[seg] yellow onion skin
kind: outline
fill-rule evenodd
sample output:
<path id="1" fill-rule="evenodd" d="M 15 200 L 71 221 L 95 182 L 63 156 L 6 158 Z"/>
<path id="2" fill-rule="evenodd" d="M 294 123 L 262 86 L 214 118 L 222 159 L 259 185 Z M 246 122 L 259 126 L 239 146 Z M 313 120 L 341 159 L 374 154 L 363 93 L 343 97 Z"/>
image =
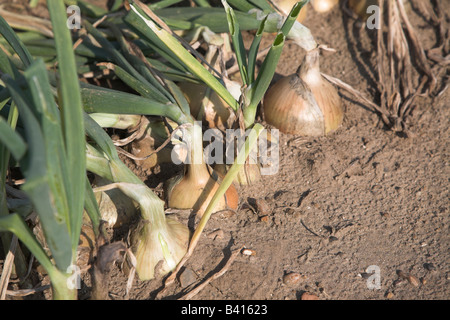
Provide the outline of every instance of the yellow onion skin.
<path id="1" fill-rule="evenodd" d="M 283 14 L 288 15 L 290 12 L 292 8 L 298 1 L 296 0 L 273 0 L 273 1 L 276 6 Z M 302 7 L 302 8 L 297 18 L 297 21 L 301 23 L 305 20 L 309 9 L 308 8 L 308 4 L 307 4 Z"/>
<path id="2" fill-rule="evenodd" d="M 204 161 L 202 134 L 200 126 L 195 123 L 189 128 L 185 138 L 190 145 L 188 162 L 185 165 L 185 169 L 182 174 L 171 179 L 166 184 L 166 197 L 168 206 L 177 209 L 192 209 L 201 218 L 217 190 L 220 187 L 218 174 L 210 168 L 208 164 Z M 230 185 L 224 195 L 212 210 L 215 212 L 226 209 L 236 210 L 238 206 L 238 193 L 234 186 Z"/>
<path id="3" fill-rule="evenodd" d="M 311 0 L 311 5 L 313 6 L 314 10 L 320 13 L 325 13 L 329 11 L 335 6 L 339 3 L 339 0 Z"/>
<path id="4" fill-rule="evenodd" d="M 132 248 L 136 258 L 136 270 L 140 280 L 144 281 L 153 279 L 159 276 L 163 276 L 174 270 L 178 262 L 182 259 L 186 252 L 188 246 L 190 233 L 188 228 L 176 220 L 166 216 L 165 221 L 165 225 L 161 226 L 153 226 L 146 222 L 138 226 L 131 236 Z M 169 251 L 169 257 L 165 257 L 162 247 L 161 241 L 164 241 Z M 170 261 L 165 259 L 170 258 Z M 160 264 L 161 260 L 164 263 Z"/>
<path id="5" fill-rule="evenodd" d="M 209 96 L 205 98 L 208 88 L 206 85 L 187 82 L 180 82 L 178 85 L 189 104 L 192 116 L 197 119 L 203 121 L 203 124 L 210 128 L 216 128 L 222 130 L 229 129 L 228 120 L 235 115 L 223 99 L 219 97 L 217 93 L 211 89 L 209 92 Z"/>
<path id="6" fill-rule="evenodd" d="M 236 178 L 238 182 L 241 186 L 250 185 L 255 183 L 260 180 L 261 180 L 261 172 L 259 166 L 256 164 L 244 164 L 243 168 L 240 170 Z"/>
<path id="7" fill-rule="evenodd" d="M 205 166 L 206 174 L 196 174 L 195 177 L 191 176 L 188 171 L 185 175 L 176 177 L 170 180 L 167 187 L 167 203 L 170 208 L 185 209 L 192 209 L 200 217 L 202 216 L 215 193 L 219 187 L 218 176 L 215 172 L 209 173 Z M 238 203 L 239 197 L 236 189 L 232 184 L 228 189 L 225 194 L 216 206 L 213 212 L 224 210 L 228 208 L 234 210 L 238 209 Z"/>
<path id="8" fill-rule="evenodd" d="M 261 180 L 261 171 L 259 165 L 255 163 L 246 163 L 241 169 L 238 173 L 236 177 L 233 182 L 241 186 L 251 185 Z M 215 164 L 214 169 L 221 177 L 225 177 L 229 167 L 225 164 Z"/>
<path id="9" fill-rule="evenodd" d="M 321 76 L 319 65 L 319 49 L 314 49 L 307 53 L 301 65 L 295 74 L 284 77 L 274 84 L 267 92 L 263 101 L 263 106 L 264 118 L 267 123 L 277 128 L 283 133 L 310 136 L 320 136 L 325 135 L 335 130 L 341 125 L 343 118 L 343 111 L 341 99 L 337 91 L 334 86 Z"/>

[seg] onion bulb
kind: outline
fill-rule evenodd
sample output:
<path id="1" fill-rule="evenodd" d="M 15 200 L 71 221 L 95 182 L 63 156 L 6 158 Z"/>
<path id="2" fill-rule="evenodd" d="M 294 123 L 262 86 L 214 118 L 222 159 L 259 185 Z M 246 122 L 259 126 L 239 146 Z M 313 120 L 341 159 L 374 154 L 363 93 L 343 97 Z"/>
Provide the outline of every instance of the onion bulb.
<path id="1" fill-rule="evenodd" d="M 190 154 L 190 161 L 185 166 L 184 173 L 169 180 L 166 185 L 166 193 L 167 203 L 170 208 L 181 209 L 192 209 L 200 217 L 202 216 L 215 193 L 220 186 L 218 174 L 214 171 L 204 162 L 201 135 L 201 129 L 196 123 L 190 128 L 193 145 L 191 143 Z M 229 208 L 229 209 L 236 210 L 238 206 L 238 192 L 232 184 L 228 189 L 223 197 L 213 210 L 215 212 Z M 194 138 L 200 134 L 200 140 Z M 200 132 L 194 135 L 194 130 Z"/>
<path id="2" fill-rule="evenodd" d="M 224 130 L 230 127 L 229 123 L 235 119 L 235 115 L 233 111 L 221 97 L 214 91 L 205 85 L 188 82 L 180 82 L 178 85 L 185 96 L 189 104 L 192 116 L 196 119 L 203 122 L 207 126 L 210 128 L 216 128 L 222 130 Z"/>
<path id="3" fill-rule="evenodd" d="M 261 179 L 261 173 L 259 165 L 255 163 L 246 163 L 238 173 L 233 182 L 241 186 L 250 185 L 257 182 Z M 225 164 L 216 164 L 213 169 L 220 175 L 218 176 L 224 177 L 228 171 L 229 166 Z"/>
<path id="4" fill-rule="evenodd" d="M 167 216 L 163 224 L 155 224 L 150 222 L 144 221 L 132 235 L 131 239 L 132 243 L 132 250 L 136 258 L 136 270 L 141 280 L 150 280 L 158 276 L 162 276 L 174 270 L 179 262 L 184 256 L 187 250 L 189 238 L 189 229 L 178 221 Z"/>
<path id="5" fill-rule="evenodd" d="M 311 0 L 311 5 L 313 6 L 314 10 L 320 13 L 325 13 L 329 11 L 336 5 L 339 3 L 339 0 Z"/>
<path id="6" fill-rule="evenodd" d="M 261 172 L 258 164 L 245 164 L 239 172 L 236 178 L 236 179 L 240 186 L 249 185 L 255 183 L 261 179 Z"/>
<path id="7" fill-rule="evenodd" d="M 298 1 L 296 0 L 273 0 L 273 2 L 278 9 L 285 15 L 288 15 L 293 7 Z M 304 5 L 300 11 L 299 15 L 297 17 L 297 21 L 301 23 L 305 20 L 308 10 L 308 5 Z"/>
<path id="8" fill-rule="evenodd" d="M 87 143 L 86 147 L 86 169 L 113 182 L 107 186 L 97 188 L 96 192 L 117 188 L 136 203 L 138 203 L 141 217 L 141 222 L 132 234 L 132 242 L 131 246 L 136 260 L 135 265 L 137 274 L 141 280 L 150 280 L 157 274 L 163 275 L 173 270 L 186 253 L 190 234 L 188 228 L 170 217 L 166 217 L 164 209 L 164 202 L 139 178 L 120 160 L 117 154 L 107 157 L 103 151 L 99 150 Z"/>
<path id="9" fill-rule="evenodd" d="M 186 253 L 190 234 L 188 227 L 180 223 L 176 220 L 165 216 L 164 207 L 164 202 L 155 195 L 145 184 L 125 183 L 117 183 L 116 185 L 128 196 L 139 203 L 142 219 L 131 237 L 131 247 L 136 259 L 136 272 L 141 280 L 150 280 L 158 276 L 162 276 L 175 269 L 177 265 Z"/>
<path id="10" fill-rule="evenodd" d="M 335 87 L 321 76 L 319 62 L 319 47 L 310 51 L 308 51 L 301 65 L 295 74 L 283 78 L 274 84 L 267 92 L 263 101 L 263 106 L 264 118 L 267 123 L 277 128 L 283 133 L 304 135 L 309 136 L 319 136 L 324 135 L 337 129 L 343 121 L 343 111 L 341 99 Z"/>
<path id="11" fill-rule="evenodd" d="M 138 214 L 138 205 L 131 199 L 118 189 L 113 189 L 105 191 L 95 192 L 95 197 L 97 201 L 102 220 L 106 221 L 108 225 L 117 228 L 131 221 L 130 220 Z M 110 181 L 101 177 L 96 175 L 93 184 L 97 187 L 105 186 L 111 183 Z"/>

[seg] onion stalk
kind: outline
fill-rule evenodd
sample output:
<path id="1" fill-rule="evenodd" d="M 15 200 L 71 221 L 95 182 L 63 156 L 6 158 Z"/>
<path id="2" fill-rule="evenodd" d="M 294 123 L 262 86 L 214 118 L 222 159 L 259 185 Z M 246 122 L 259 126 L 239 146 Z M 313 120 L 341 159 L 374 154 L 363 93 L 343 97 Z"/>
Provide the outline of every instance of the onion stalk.
<path id="1" fill-rule="evenodd" d="M 286 36 L 287 38 L 291 40 L 306 51 L 316 48 L 317 44 L 310 30 L 298 21 L 295 21 Z M 283 24 L 285 20 L 285 17 L 275 12 L 267 14 L 261 10 L 254 8 L 247 13 L 254 15 L 257 21 L 262 21 L 266 19 L 264 30 L 266 32 L 279 32 L 280 28 Z"/>
<path id="2" fill-rule="evenodd" d="M 285 15 L 289 15 L 290 12 L 292 8 L 298 1 L 296 0 L 273 0 L 274 5 Z M 302 23 L 306 18 L 308 11 L 309 10 L 307 5 L 303 6 L 296 20 L 300 23 Z"/>
<path id="3" fill-rule="evenodd" d="M 106 128 L 127 129 L 132 128 L 138 126 L 141 120 L 141 115 L 114 114 L 108 113 L 90 113 L 90 117 L 98 123 L 102 127 Z"/>

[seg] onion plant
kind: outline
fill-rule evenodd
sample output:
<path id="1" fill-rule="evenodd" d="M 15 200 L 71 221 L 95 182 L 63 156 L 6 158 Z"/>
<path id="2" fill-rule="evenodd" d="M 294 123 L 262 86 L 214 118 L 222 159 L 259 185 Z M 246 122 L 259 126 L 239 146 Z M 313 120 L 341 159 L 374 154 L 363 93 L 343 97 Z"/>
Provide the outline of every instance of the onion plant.
<path id="1" fill-rule="evenodd" d="M 183 175 L 172 180 L 167 190 L 168 205 L 177 208 L 193 208 L 199 215 L 203 212 L 214 192 L 219 186 L 217 175 L 210 172 L 203 158 L 203 153 L 201 129 L 190 114 L 190 108 L 180 89 L 170 80 L 165 77 L 145 59 L 140 59 L 141 54 L 139 49 L 131 47 L 118 30 L 114 26 L 110 26 L 116 36 L 120 48 L 116 50 L 103 35 L 87 23 L 87 29 L 108 53 L 113 62 L 109 66 L 119 78 L 140 94 L 141 96 L 87 85 L 81 89 L 85 110 L 90 113 L 95 113 L 96 118 L 101 113 L 111 112 L 115 113 L 138 114 L 166 117 L 185 129 L 183 139 L 194 147 L 189 149 L 189 155 L 191 159 L 199 159 L 188 164 Z M 237 192 L 231 184 L 223 200 L 222 207 L 214 209 L 218 210 L 226 206 L 237 209 Z M 182 65 L 182 61 L 174 55 L 174 62 Z M 190 190 L 189 194 L 182 190 L 182 186 L 186 186 Z M 207 72 L 211 79 L 216 79 Z M 194 135 L 201 139 L 193 139 Z M 228 92 L 224 87 L 223 92 Z M 128 106 L 124 109 L 124 103 Z M 194 133 L 200 130 L 200 134 Z"/>
<path id="2" fill-rule="evenodd" d="M 51 281 L 54 299 L 76 299 L 76 288 L 69 283 L 73 278 L 71 271 L 76 263 L 76 257 L 85 200 L 91 210 L 93 192 L 86 192 L 87 184 L 85 172 L 85 138 L 80 94 L 70 33 L 65 26 L 65 7 L 61 1 L 47 1 L 53 27 L 56 50 L 59 63 L 58 74 L 58 91 L 51 86 L 45 66 L 42 59 L 34 59 L 27 49 L 6 22 L 0 17 L 0 31 L 20 58 L 25 70 L 21 73 L 3 52 L 1 65 L 4 99 L 11 99 L 8 121 L 0 121 L 2 129 L 1 141 L 2 145 L 2 160 L 6 163 L 9 156 L 6 149 L 18 163 L 25 180 L 22 189 L 28 197 L 38 215 L 45 237 L 45 244 L 51 252 L 50 258 L 43 249 L 43 244 L 38 242 L 21 216 L 17 213 L 7 214 L 3 211 L 0 220 L 0 230 L 14 233 L 25 245 L 47 271 Z M 22 127 L 20 132 L 12 120 L 16 111 Z M 1 174 L 5 177 L 5 165 Z"/>
<path id="3" fill-rule="evenodd" d="M 124 194 L 134 200 L 140 207 L 142 222 L 138 229 L 133 232 L 132 246 L 136 259 L 136 270 L 141 280 L 149 280 L 154 278 L 157 264 L 163 262 L 159 271 L 164 274 L 174 269 L 186 252 L 189 235 L 188 228 L 170 217 L 166 218 L 164 211 L 164 202 L 120 160 L 111 139 L 103 129 L 89 115 L 85 113 L 86 132 L 93 141 L 86 146 L 87 169 L 92 172 L 112 182 L 109 187 L 119 188 Z M 102 191 L 100 186 L 96 191 Z"/>
<path id="4" fill-rule="evenodd" d="M 0 93 L 0 106 L 4 112 L 9 107 L 6 118 L 0 118 L 2 156 L 2 185 L 10 153 L 17 162 L 27 182 L 22 186 L 39 216 L 52 259 L 45 252 L 20 215 L 4 209 L 5 192 L 2 188 L 0 230 L 14 232 L 47 270 L 51 280 L 55 299 L 76 299 L 76 292 L 67 286 L 67 281 L 72 275 L 66 270 L 76 262 L 76 252 L 81 226 L 83 208 L 87 210 L 96 229 L 100 216 L 94 194 L 86 174 L 87 170 L 110 181 L 111 185 L 94 190 L 99 192 L 116 187 L 139 204 L 142 220 L 133 243 L 138 275 L 143 281 L 155 277 L 155 268 L 162 261 L 161 271 L 165 273 L 180 267 L 191 253 L 206 223 L 221 201 L 229 199 L 233 183 L 263 127 L 255 121 L 256 109 L 273 77 L 286 37 L 293 39 L 306 48 L 314 46 L 309 30 L 294 21 L 307 0 L 296 4 L 286 19 L 280 15 L 265 1 L 229 0 L 233 8 L 224 0 L 222 8 L 212 8 L 206 0 L 197 1 L 196 15 L 205 20 L 199 20 L 188 10 L 173 20 L 174 8 L 167 8 L 180 0 L 164 0 L 147 6 L 137 1 L 130 1 L 129 11 L 123 18 L 119 15 L 105 19 L 101 29 L 92 26 L 86 18 L 82 23 L 88 34 L 83 43 L 73 50 L 69 31 L 65 26 L 66 12 L 62 1 L 48 0 L 48 5 L 53 27 L 54 39 L 42 39 L 42 35 L 20 34 L 31 50 L 26 48 L 19 37 L 0 18 L 0 31 L 7 41 L 9 50 L 21 59 L 0 53 L 3 87 Z M 207 172 L 201 168 L 208 168 L 204 162 L 202 144 L 196 132 L 200 129 L 191 114 L 188 102 L 175 81 L 187 81 L 204 84 L 222 98 L 240 121 L 241 129 L 247 129 L 251 132 L 229 171 L 222 179 L 209 171 L 204 183 L 214 182 L 215 188 L 206 188 L 208 195 L 201 194 L 202 207 L 196 207 L 203 215 L 187 249 L 186 244 L 189 239 L 188 229 L 164 214 L 164 204 L 119 158 L 112 140 L 101 126 L 127 128 L 136 124 L 135 119 L 126 120 L 126 114 L 168 118 L 183 132 L 183 138 L 193 146 L 189 151 L 191 161 L 200 156 L 200 163 L 188 164 L 182 180 L 192 172 Z M 231 93 L 225 78 L 219 73 L 204 66 L 200 55 L 172 32 L 169 26 L 175 29 L 190 29 L 205 26 L 214 32 L 230 32 L 243 84 L 240 97 Z M 135 92 L 129 93 L 78 82 L 77 73 L 87 72 L 95 62 L 101 70 L 109 69 Z M 255 72 L 256 58 L 263 32 L 278 32 L 259 72 Z M 91 17 L 99 17 L 106 13 L 84 1 L 65 1 L 82 6 Z M 241 30 L 257 29 L 248 54 L 244 49 Z M 47 71 L 46 67 L 54 66 L 57 61 L 57 73 Z M 15 128 L 18 118 L 23 126 L 23 133 Z M 124 37 L 123 28 L 127 28 L 127 36 L 136 37 L 129 41 Z M 121 0 L 114 3 L 116 9 L 120 7 Z M 43 58 L 34 59 L 31 52 Z M 122 119 L 114 119 L 115 115 L 123 115 Z"/>

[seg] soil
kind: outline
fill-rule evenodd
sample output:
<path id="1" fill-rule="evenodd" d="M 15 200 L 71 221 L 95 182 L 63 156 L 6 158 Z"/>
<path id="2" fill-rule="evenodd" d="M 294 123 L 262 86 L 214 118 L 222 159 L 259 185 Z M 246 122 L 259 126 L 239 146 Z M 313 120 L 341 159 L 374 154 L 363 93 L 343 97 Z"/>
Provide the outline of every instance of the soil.
<path id="1" fill-rule="evenodd" d="M 234 215 L 216 214 L 212 215 L 197 247 L 174 284 L 165 293 L 163 299 L 178 299 L 188 291 L 186 286 L 195 281 L 201 282 L 225 265 L 233 251 L 243 247 L 253 250 L 253 255 L 238 254 L 226 273 L 211 282 L 192 299 L 202 300 L 258 299 L 277 300 L 297 300 L 306 291 L 324 300 L 396 299 L 413 300 L 450 299 L 449 183 L 450 91 L 446 91 L 437 98 L 419 97 L 409 121 L 411 136 L 403 137 L 381 126 L 379 116 L 346 92 L 340 90 L 345 108 L 344 122 L 337 131 L 325 137 L 312 138 L 280 134 L 280 161 L 279 172 L 249 186 L 239 187 L 240 207 Z M 318 42 L 336 49 L 336 53 L 322 56 L 321 71 L 345 81 L 370 98 L 376 92 L 374 48 L 361 24 L 336 8 L 328 14 L 319 14 L 311 10 L 304 24 L 309 27 Z M 295 45 L 288 42 L 283 51 L 274 80 L 294 72 L 305 54 Z M 142 282 L 135 277 L 128 299 L 136 300 L 155 299 L 161 289 L 163 278 Z M 128 276 L 117 264 L 110 271 L 109 298 L 116 300 L 125 299 Z M 414 9 L 411 19 L 425 48 L 431 48 L 436 42 L 434 31 Z M 79 298 L 90 298 L 90 277 L 86 272 Z M 282 277 L 291 272 L 300 273 L 299 281 L 285 284 Z M 143 178 L 159 191 L 161 175 Z M 260 212 L 254 208 L 256 199 L 266 201 L 269 211 Z M 380 286 L 374 289 L 369 287 L 375 270 L 379 271 Z M 400 271 L 418 278 L 418 283 L 406 280 Z M 269 45 L 273 35 L 266 35 L 261 47 Z M 176 214 L 180 221 L 188 223 L 188 215 Z M 444 1 L 448 17 L 450 5 Z M 50 298 L 47 290 L 41 298 Z M 252 36 L 246 33 L 246 44 Z"/>

